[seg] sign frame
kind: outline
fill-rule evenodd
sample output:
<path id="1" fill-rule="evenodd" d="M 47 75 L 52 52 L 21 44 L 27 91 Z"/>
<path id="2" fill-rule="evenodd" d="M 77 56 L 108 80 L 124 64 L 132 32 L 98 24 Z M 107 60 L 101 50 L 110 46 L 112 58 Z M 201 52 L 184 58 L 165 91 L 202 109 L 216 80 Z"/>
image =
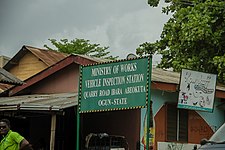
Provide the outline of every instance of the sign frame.
<path id="1" fill-rule="evenodd" d="M 143 108 L 147 107 L 147 130 L 149 129 L 150 132 L 150 119 L 151 119 L 151 123 L 153 120 L 154 119 L 149 117 L 154 117 L 150 115 L 152 114 L 152 110 L 151 103 L 152 105 L 151 96 L 151 85 L 152 67 L 152 56 L 145 56 L 147 57 L 143 57 L 127 59 L 127 61 L 130 61 L 140 59 L 147 59 L 147 69 L 146 78 L 147 76 L 146 83 L 146 88 L 145 97 L 144 99 L 146 100 L 144 106 L 132 107 L 125 108 L 126 109 Z M 80 66 L 80 78 L 79 83 L 80 81 L 79 87 L 79 91 L 78 106 L 76 112 L 77 110 L 77 127 L 76 144 L 76 149 L 79 150 L 80 144 L 80 139 L 79 135 L 80 129 L 80 113 L 85 113 L 81 111 L 80 106 L 80 101 L 82 97 L 82 74 L 83 72 L 82 67 L 84 66 Z M 148 132 L 146 136 L 146 150 L 149 150 L 149 141 L 150 133 Z M 125 109 L 123 108 L 116 108 L 114 109 L 107 109 L 103 111 L 106 111 L 116 110 Z M 116 61 L 119 62 L 124 60 L 119 60 L 121 61 Z M 113 62 L 108 62 L 111 63 L 115 63 Z M 93 112 L 91 111 L 86 111 L 89 112 Z M 97 111 L 92 111 L 95 112 L 99 112 Z M 145 70 L 146 68 L 142 69 Z"/>
<path id="2" fill-rule="evenodd" d="M 199 110 L 202 111 L 213 112 L 215 95 L 216 91 L 216 81 L 217 75 L 208 73 L 200 72 L 186 69 L 182 69 L 182 71 L 180 81 L 180 88 L 177 107 L 183 109 Z"/>
<path id="3" fill-rule="evenodd" d="M 149 86 L 148 87 L 150 68 L 150 57 L 139 57 L 139 58 L 101 63 L 91 65 L 81 66 L 80 79 L 79 103 L 78 104 L 80 113 L 98 112 L 105 111 L 121 110 L 132 109 L 143 108 L 147 107 L 148 96 Z"/>

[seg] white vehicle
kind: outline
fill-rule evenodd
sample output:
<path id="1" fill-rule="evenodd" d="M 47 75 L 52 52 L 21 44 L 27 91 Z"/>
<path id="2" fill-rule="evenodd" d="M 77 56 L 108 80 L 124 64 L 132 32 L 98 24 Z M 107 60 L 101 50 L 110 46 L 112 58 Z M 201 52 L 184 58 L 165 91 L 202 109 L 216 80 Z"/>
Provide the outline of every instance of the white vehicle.
<path id="1" fill-rule="evenodd" d="M 209 140 L 205 139 L 202 139 L 200 145 L 201 143 L 201 145 L 198 150 L 225 150 L 225 122 L 212 136 Z"/>

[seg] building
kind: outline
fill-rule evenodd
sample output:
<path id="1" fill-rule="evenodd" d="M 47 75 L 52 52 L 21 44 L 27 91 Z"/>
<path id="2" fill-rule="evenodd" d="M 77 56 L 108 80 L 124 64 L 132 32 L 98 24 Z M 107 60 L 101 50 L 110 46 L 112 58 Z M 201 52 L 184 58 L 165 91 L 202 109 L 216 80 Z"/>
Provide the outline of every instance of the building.
<path id="1" fill-rule="evenodd" d="M 46 145 L 49 149 L 61 150 L 75 149 L 76 144 L 77 126 L 76 117 L 77 117 L 79 82 L 80 71 L 79 68 L 82 65 L 105 62 L 106 61 L 81 55 L 69 55 L 24 80 L 25 84 L 12 87 L 1 94 L 0 101 L 0 116 L 9 117 L 13 120 L 12 124 L 16 125 L 17 130 L 23 133 L 31 142 L 35 146 L 39 144 L 38 140 L 45 141 Z M 215 98 L 216 96 L 213 113 L 191 110 L 177 109 L 176 105 L 179 92 L 180 73 L 154 68 L 152 69 L 151 90 L 153 103 L 152 107 L 154 119 L 154 148 L 173 146 L 189 149 L 195 144 L 199 144 L 201 138 L 209 138 L 224 121 L 224 109 L 225 87 L 217 83 Z M 80 115 L 81 126 L 79 135 L 81 148 L 84 144 L 86 135 L 93 133 L 106 132 L 110 134 L 122 135 L 126 137 L 129 143 L 130 149 L 135 149 L 140 146 L 142 139 L 140 135 L 142 109 L 134 109 L 133 110 L 115 111 L 96 113 L 88 113 Z M 16 56 L 18 63 L 27 57 L 24 55 L 21 58 Z M 17 70 L 19 75 L 20 70 Z"/>

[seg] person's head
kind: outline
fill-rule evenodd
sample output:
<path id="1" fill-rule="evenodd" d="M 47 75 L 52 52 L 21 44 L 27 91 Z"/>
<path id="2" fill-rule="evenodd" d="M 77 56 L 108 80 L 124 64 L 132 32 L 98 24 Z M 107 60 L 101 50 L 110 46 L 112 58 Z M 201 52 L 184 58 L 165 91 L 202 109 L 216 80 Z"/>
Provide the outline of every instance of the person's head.
<path id="1" fill-rule="evenodd" d="M 1 119 L 0 122 L 0 135 L 6 135 L 10 129 L 10 121 L 7 119 Z"/>

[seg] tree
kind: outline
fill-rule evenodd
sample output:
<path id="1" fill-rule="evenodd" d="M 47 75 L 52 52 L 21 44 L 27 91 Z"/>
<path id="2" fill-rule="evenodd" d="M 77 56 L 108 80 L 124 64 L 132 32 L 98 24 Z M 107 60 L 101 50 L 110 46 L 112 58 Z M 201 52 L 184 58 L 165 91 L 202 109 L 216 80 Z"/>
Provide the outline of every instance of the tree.
<path id="1" fill-rule="evenodd" d="M 108 56 L 110 52 L 106 51 L 109 47 L 100 47 L 100 44 L 92 44 L 88 41 L 90 40 L 81 39 L 77 39 L 77 37 L 75 40 L 71 40 L 69 43 L 68 39 L 62 39 L 59 41 L 58 41 L 54 39 L 49 39 L 49 40 L 53 46 L 54 45 L 57 49 L 57 51 L 70 54 L 81 54 L 96 57 L 105 59 L 109 59 L 114 60 L 118 58 L 118 56 L 114 57 L 110 55 L 111 56 Z M 44 45 L 44 47 L 50 50 L 54 50 L 55 49 L 48 47 L 50 46 Z"/>
<path id="2" fill-rule="evenodd" d="M 218 74 L 218 81 L 225 83 L 225 15 L 225 4 L 224 0 L 166 0 L 169 4 L 167 7 L 163 8 L 163 13 L 172 13 L 172 16 L 164 26 L 164 27 L 159 40 L 155 42 L 151 43 L 146 42 L 142 44 L 136 49 L 136 53 L 141 56 L 147 54 L 161 54 L 162 58 L 160 64 L 157 66 L 160 68 L 173 68 L 174 71 L 180 71 L 184 68 L 199 71 Z M 154 7 L 158 5 L 159 0 L 148 1 L 151 1 L 150 6 Z"/>

